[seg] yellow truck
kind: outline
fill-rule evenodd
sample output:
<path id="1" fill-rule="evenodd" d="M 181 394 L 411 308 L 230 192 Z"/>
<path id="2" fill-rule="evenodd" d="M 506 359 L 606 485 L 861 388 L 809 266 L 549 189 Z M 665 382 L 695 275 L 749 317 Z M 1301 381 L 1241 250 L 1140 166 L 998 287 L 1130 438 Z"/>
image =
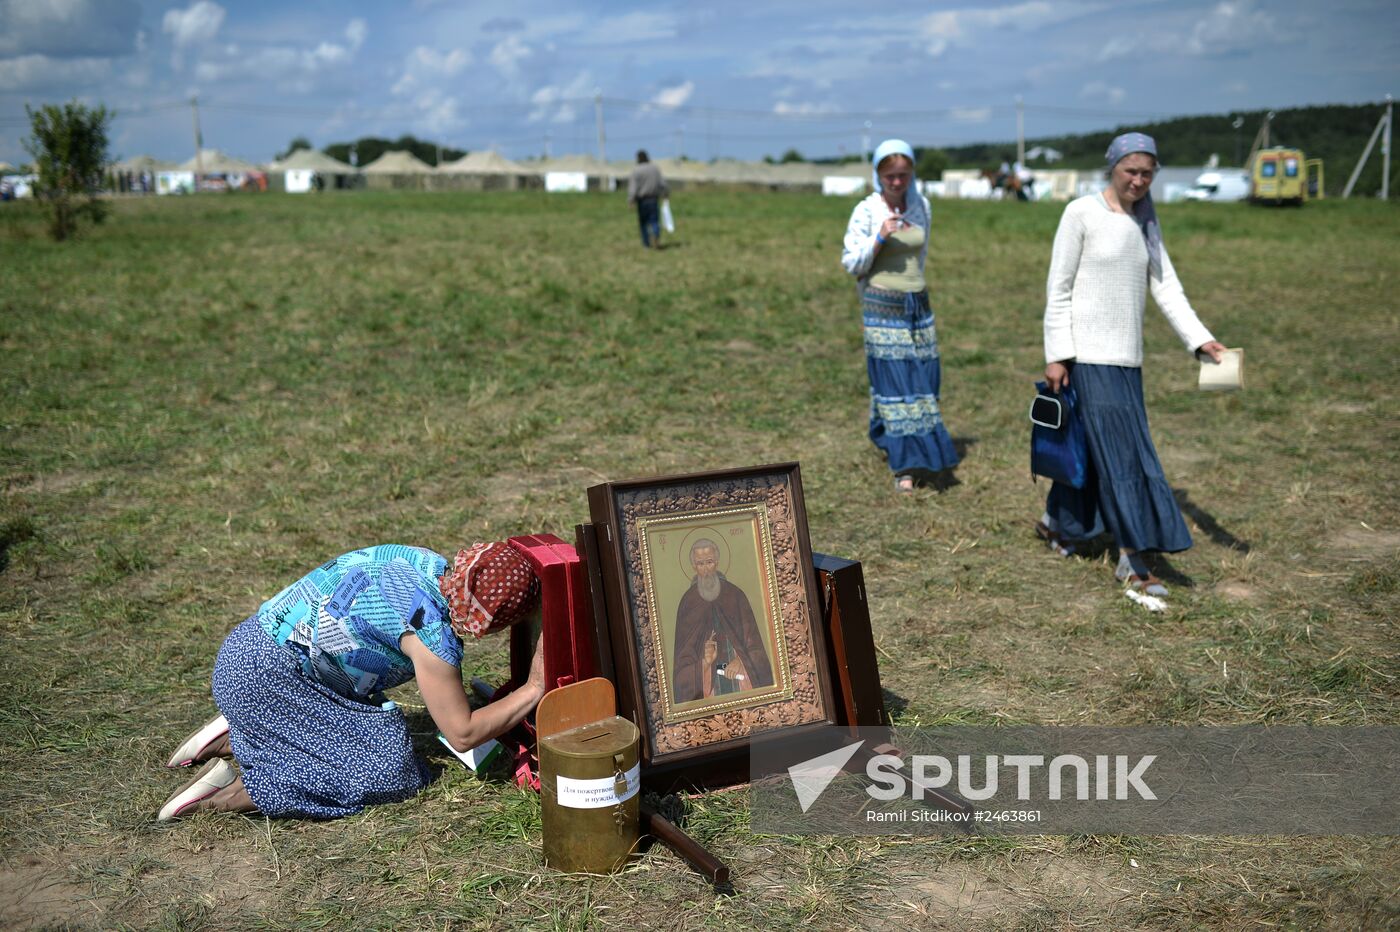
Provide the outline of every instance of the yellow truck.
<path id="1" fill-rule="evenodd" d="M 1251 200 L 1257 203 L 1302 205 L 1306 200 L 1323 198 L 1323 164 L 1321 159 L 1306 159 L 1302 150 L 1279 147 L 1260 150 L 1254 158 L 1251 177 Z"/>

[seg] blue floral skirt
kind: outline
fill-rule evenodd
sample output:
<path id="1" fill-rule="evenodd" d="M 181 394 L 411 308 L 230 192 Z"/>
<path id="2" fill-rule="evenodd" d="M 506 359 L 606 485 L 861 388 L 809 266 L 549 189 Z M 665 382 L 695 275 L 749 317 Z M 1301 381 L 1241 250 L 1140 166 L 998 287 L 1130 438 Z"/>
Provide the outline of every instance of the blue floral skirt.
<path id="1" fill-rule="evenodd" d="M 871 389 L 869 434 L 872 442 L 887 455 L 890 467 L 896 475 L 933 473 L 956 466 L 959 460 L 942 418 L 938 402 L 941 374 L 934 319 L 926 291 L 907 293 L 868 287 L 864 293 L 862 308 L 867 365 Z"/>
<path id="2" fill-rule="evenodd" d="M 1192 540 L 1158 459 L 1149 431 L 1140 368 L 1075 363 L 1069 373 L 1079 401 L 1078 410 L 1086 432 L 1090 465 L 1088 480 L 1080 491 L 1055 482 L 1047 498 L 1046 510 L 1064 537 L 1076 540 L 1090 539 L 1108 530 L 1119 546 L 1136 551 L 1178 552 L 1192 547 Z"/>
<path id="3" fill-rule="evenodd" d="M 417 794 L 428 783 L 428 772 L 414 754 L 406 722 L 399 709 L 352 700 L 309 678 L 302 669 L 298 652 L 277 642 L 261 628 L 256 618 L 248 618 L 232 631 L 219 651 L 213 674 L 213 698 L 230 725 L 230 742 L 248 794 L 263 813 L 273 817 L 335 818 L 360 812 L 367 805 L 405 800 Z"/>

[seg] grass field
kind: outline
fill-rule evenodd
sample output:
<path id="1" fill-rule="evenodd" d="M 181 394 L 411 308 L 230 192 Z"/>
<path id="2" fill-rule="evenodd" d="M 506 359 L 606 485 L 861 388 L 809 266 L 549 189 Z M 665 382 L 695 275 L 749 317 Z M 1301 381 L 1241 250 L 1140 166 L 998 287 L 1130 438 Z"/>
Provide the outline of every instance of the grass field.
<path id="1" fill-rule="evenodd" d="M 412 686 L 398 691 L 439 779 L 419 798 L 334 824 L 207 816 L 158 827 L 151 815 L 182 778 L 160 767 L 174 742 L 212 712 L 207 679 L 221 638 L 265 598 L 324 559 L 365 543 L 404 541 L 450 553 L 473 540 L 549 531 L 571 539 L 590 485 L 607 479 L 800 460 L 814 548 L 863 561 L 887 698 L 904 724 L 1400 724 L 1400 500 L 1397 496 L 1400 214 L 1387 204 L 1324 202 L 1289 211 L 1204 203 L 1163 208 L 1164 235 L 1193 302 L 1223 343 L 1248 348 L 1248 392 L 1223 398 L 1194 392 L 1195 365 L 1154 309 L 1147 324 L 1145 386 L 1157 444 L 1197 542 L 1161 568 L 1175 587 L 1169 613 L 1149 616 L 1121 596 L 1106 556 L 1059 562 L 1031 534 L 1045 488 L 1028 480 L 1026 407 L 1040 358 L 1044 279 L 1058 206 L 938 202 L 928 271 L 942 346 L 945 419 L 966 453 L 953 487 L 899 498 L 865 431 L 867 385 L 854 289 L 837 262 L 850 201 L 799 195 L 679 194 L 673 248 L 644 253 L 621 196 L 472 195 L 231 196 L 118 203 L 111 221 L 72 244 L 48 243 L 30 204 L 0 209 L 0 811 L 0 925 L 201 928 L 892 928 L 982 924 L 1023 928 L 1380 927 L 1400 925 L 1400 847 L 1393 839 L 1256 837 L 774 838 L 750 834 L 743 791 L 693 799 L 690 829 L 733 866 L 740 896 L 722 900 L 662 848 L 613 878 L 561 876 L 542 867 L 538 799 L 501 782 L 479 782 L 442 753 Z M 472 646 L 470 672 L 498 679 L 506 667 L 501 643 Z"/>

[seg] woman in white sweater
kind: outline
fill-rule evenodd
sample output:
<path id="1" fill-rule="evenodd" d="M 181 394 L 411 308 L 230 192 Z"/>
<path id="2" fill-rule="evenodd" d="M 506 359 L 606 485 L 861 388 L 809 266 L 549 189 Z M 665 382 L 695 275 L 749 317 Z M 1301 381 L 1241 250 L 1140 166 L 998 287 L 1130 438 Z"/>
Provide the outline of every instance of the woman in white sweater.
<path id="1" fill-rule="evenodd" d="M 1162 242 L 1149 188 L 1157 167 L 1155 141 L 1141 133 L 1117 136 L 1108 150 L 1109 186 L 1100 194 L 1079 198 L 1066 207 L 1055 238 L 1048 280 L 1044 330 L 1047 384 L 1056 392 L 1073 383 L 1088 441 L 1091 477 L 1081 491 L 1058 483 L 1052 485 L 1037 533 L 1061 556 L 1073 553 L 1074 542 L 1111 532 L 1121 552 L 1115 576 L 1137 590 L 1159 598 L 1168 592 L 1141 556 L 1144 551 L 1179 552 L 1193 543 L 1162 470 L 1149 431 L 1142 390 L 1142 320 L 1148 290 L 1187 349 L 1219 361 L 1224 348 L 1201 323 L 1187 299 Z"/>
<path id="2" fill-rule="evenodd" d="M 926 479 L 957 464 L 958 458 L 939 409 L 941 371 L 934 321 L 924 273 L 930 227 L 930 204 L 915 186 L 913 149 L 903 140 L 891 139 L 879 144 L 872 159 L 874 191 L 854 207 L 843 242 L 842 265 L 855 278 L 861 300 L 868 373 L 871 387 L 869 438 L 888 458 L 897 492 L 912 492 L 917 478 Z"/>

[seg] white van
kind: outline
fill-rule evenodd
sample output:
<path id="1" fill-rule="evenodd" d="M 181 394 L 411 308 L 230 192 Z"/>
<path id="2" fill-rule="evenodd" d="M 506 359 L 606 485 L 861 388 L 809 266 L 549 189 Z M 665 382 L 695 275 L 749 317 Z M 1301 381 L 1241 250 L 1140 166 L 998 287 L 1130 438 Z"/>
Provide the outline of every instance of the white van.
<path id="1" fill-rule="evenodd" d="M 1195 183 L 1184 195 L 1185 199 L 1205 201 L 1240 201 L 1248 198 L 1250 191 L 1248 175 L 1242 172 L 1231 172 L 1207 171 L 1198 176 Z"/>

